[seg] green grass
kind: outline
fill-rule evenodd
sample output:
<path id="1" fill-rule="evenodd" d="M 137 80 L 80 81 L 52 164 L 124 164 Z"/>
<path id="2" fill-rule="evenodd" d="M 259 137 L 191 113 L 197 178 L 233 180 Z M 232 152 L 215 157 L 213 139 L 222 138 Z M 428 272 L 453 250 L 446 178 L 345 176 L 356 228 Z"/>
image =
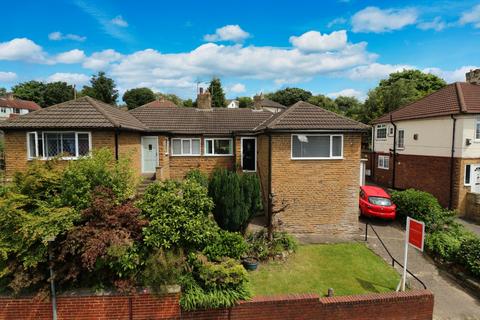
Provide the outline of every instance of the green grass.
<path id="1" fill-rule="evenodd" d="M 356 243 L 352 244 L 339 244 L 309 245 L 299 246 L 298 251 L 289 257 L 286 262 L 280 262 L 274 261 L 260 265 L 258 270 L 250 273 L 251 284 L 255 295 L 268 295 L 292 293 L 317 293 L 321 295 L 326 295 L 328 288 L 333 288 L 336 295 L 346 295 L 393 291 L 396 287 L 400 278 L 397 272 L 363 244 Z"/>

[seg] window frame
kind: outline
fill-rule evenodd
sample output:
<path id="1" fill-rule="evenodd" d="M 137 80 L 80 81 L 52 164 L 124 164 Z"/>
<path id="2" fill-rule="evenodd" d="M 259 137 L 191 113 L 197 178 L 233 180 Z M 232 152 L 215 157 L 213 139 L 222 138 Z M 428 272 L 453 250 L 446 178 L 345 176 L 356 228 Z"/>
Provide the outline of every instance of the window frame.
<path id="1" fill-rule="evenodd" d="M 197 157 L 202 155 L 201 149 L 201 138 L 197 138 L 190 137 L 186 138 L 171 138 L 170 149 L 171 147 L 169 155 L 171 156 L 180 157 Z M 181 153 L 179 154 L 174 153 L 173 147 L 175 139 L 176 140 L 180 140 L 180 149 Z M 183 141 L 187 141 L 187 139 L 190 143 L 190 153 L 184 153 L 183 150 Z M 193 154 L 193 145 L 192 141 L 195 141 L 193 140 L 198 140 L 199 144 L 199 153 L 197 154 Z"/>
<path id="2" fill-rule="evenodd" d="M 402 150 L 405 149 L 405 130 L 403 129 L 399 129 L 398 131 L 397 148 L 398 149 Z M 402 132 L 402 142 L 403 142 L 401 146 L 400 143 L 400 132 Z"/>
<path id="3" fill-rule="evenodd" d="M 342 134 L 302 134 L 299 133 L 295 134 L 291 134 L 291 160 L 343 160 L 344 150 L 344 135 Z M 295 157 L 293 154 L 293 137 L 296 136 L 301 136 L 299 135 L 312 136 L 329 136 L 330 138 L 330 148 L 329 152 L 330 156 L 328 157 Z M 341 138 L 341 155 L 339 156 L 332 156 L 333 152 L 333 137 L 335 137 L 336 136 Z"/>
<path id="4" fill-rule="evenodd" d="M 213 157 L 227 157 L 232 156 L 234 155 L 233 148 L 234 148 L 233 143 L 233 138 L 204 138 L 204 156 Z M 229 140 L 230 152 L 229 154 L 215 154 L 215 140 Z M 212 149 L 213 153 L 208 153 L 207 150 L 207 141 L 212 141 Z"/>
<path id="5" fill-rule="evenodd" d="M 375 140 L 382 141 L 386 141 L 387 139 L 388 133 L 388 129 L 386 124 L 377 124 L 375 128 Z M 378 131 L 384 129 L 385 131 L 385 137 L 383 138 L 379 138 L 378 135 Z"/>
<path id="6" fill-rule="evenodd" d="M 463 182 L 464 180 L 464 186 L 471 186 L 471 181 L 472 169 L 472 165 L 470 164 L 466 164 L 464 167 L 464 177 Z M 468 182 L 466 181 L 467 179 L 467 167 L 469 167 L 469 171 Z"/>
<path id="7" fill-rule="evenodd" d="M 475 120 L 474 133 L 474 141 L 476 142 L 480 142 L 480 136 L 477 136 L 477 132 L 478 134 L 479 132 L 477 129 L 480 124 L 480 118 L 476 118 Z"/>
<path id="8" fill-rule="evenodd" d="M 389 170 L 390 158 L 390 156 L 388 155 L 378 155 L 377 162 L 377 168 L 385 170 Z M 388 165 L 386 167 L 385 164 L 385 159 L 389 160 L 387 161 Z M 382 159 L 384 160 L 381 161 L 381 159 Z M 382 165 L 381 164 L 382 161 Z"/>
<path id="9" fill-rule="evenodd" d="M 75 160 L 79 159 L 83 157 L 90 156 L 92 149 L 92 136 L 91 132 L 85 131 L 30 131 L 26 133 L 27 141 L 27 160 L 49 160 L 57 157 L 58 156 L 47 156 L 45 151 L 46 145 L 45 134 L 48 133 L 56 134 L 73 133 L 75 137 L 75 156 L 58 157 L 63 160 Z M 78 135 L 81 134 L 88 134 L 88 155 L 79 155 L 79 144 Z M 34 157 L 31 156 L 30 143 L 30 137 L 31 133 L 35 135 L 35 152 L 36 156 Z M 42 152 L 43 156 L 39 156 L 39 145 L 38 147 L 39 135 L 42 139 Z"/>

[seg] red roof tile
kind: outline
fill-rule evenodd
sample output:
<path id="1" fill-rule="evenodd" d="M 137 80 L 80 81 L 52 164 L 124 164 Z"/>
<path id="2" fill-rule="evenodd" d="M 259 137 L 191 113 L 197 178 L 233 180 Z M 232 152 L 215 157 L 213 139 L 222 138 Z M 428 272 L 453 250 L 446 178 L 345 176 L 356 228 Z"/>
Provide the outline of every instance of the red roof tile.
<path id="1" fill-rule="evenodd" d="M 13 98 L 15 99 L 4 98 L 0 98 L 0 107 L 5 107 L 21 109 L 26 109 L 32 111 L 38 110 L 42 108 L 36 103 L 32 101 L 30 101 L 19 99 Z"/>

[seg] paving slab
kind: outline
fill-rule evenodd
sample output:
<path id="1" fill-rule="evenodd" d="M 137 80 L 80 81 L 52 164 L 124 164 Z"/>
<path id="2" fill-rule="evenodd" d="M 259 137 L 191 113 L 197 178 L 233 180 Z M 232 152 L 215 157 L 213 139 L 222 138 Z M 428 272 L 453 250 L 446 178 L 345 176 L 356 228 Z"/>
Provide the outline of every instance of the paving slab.
<path id="1" fill-rule="evenodd" d="M 468 293 L 459 285 L 441 270 L 437 268 L 432 260 L 426 255 L 413 248 L 409 248 L 408 269 L 425 283 L 428 289 L 432 291 L 435 297 L 434 314 L 434 319 L 480 319 L 480 301 Z M 371 222 L 377 232 L 382 239 L 394 258 L 403 263 L 404 247 L 405 235 L 403 227 L 398 223 L 386 222 L 375 220 Z M 373 232 L 368 229 L 368 246 L 386 261 L 390 264 L 391 260 L 387 253 Z M 414 279 L 409 276 L 409 282 L 413 288 L 424 288 Z M 360 226 L 361 235 L 365 233 L 365 225 L 362 220 Z M 397 272 L 401 273 L 402 269 L 396 265 Z"/>

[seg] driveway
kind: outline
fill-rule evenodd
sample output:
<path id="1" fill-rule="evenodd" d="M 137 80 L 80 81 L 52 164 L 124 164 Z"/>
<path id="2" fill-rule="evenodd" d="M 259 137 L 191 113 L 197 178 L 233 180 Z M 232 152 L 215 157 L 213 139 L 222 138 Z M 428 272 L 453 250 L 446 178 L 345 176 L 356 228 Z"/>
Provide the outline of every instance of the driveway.
<path id="1" fill-rule="evenodd" d="M 475 233 L 479 236 L 480 236 L 480 225 L 473 222 L 472 221 L 461 218 L 458 218 L 457 221 L 458 222 L 465 226 L 467 229 Z"/>
<path id="2" fill-rule="evenodd" d="M 434 319 L 480 319 L 480 301 L 476 299 L 463 290 L 458 284 L 445 275 L 444 271 L 438 269 L 430 258 L 413 248 L 409 248 L 408 265 L 408 269 L 425 283 L 428 289 L 435 294 Z M 395 224 L 379 221 L 372 221 L 373 226 L 393 256 L 399 261 L 403 263 L 404 241 L 405 236 L 404 231 L 399 224 Z M 368 233 L 368 246 L 390 264 L 391 260 L 374 233 L 369 228 Z M 419 288 L 423 288 L 416 280 L 410 277 L 409 279 L 412 287 Z M 361 221 L 361 231 L 363 235 L 365 231 L 365 224 Z M 396 269 L 401 273 L 401 268 L 397 266 Z"/>

